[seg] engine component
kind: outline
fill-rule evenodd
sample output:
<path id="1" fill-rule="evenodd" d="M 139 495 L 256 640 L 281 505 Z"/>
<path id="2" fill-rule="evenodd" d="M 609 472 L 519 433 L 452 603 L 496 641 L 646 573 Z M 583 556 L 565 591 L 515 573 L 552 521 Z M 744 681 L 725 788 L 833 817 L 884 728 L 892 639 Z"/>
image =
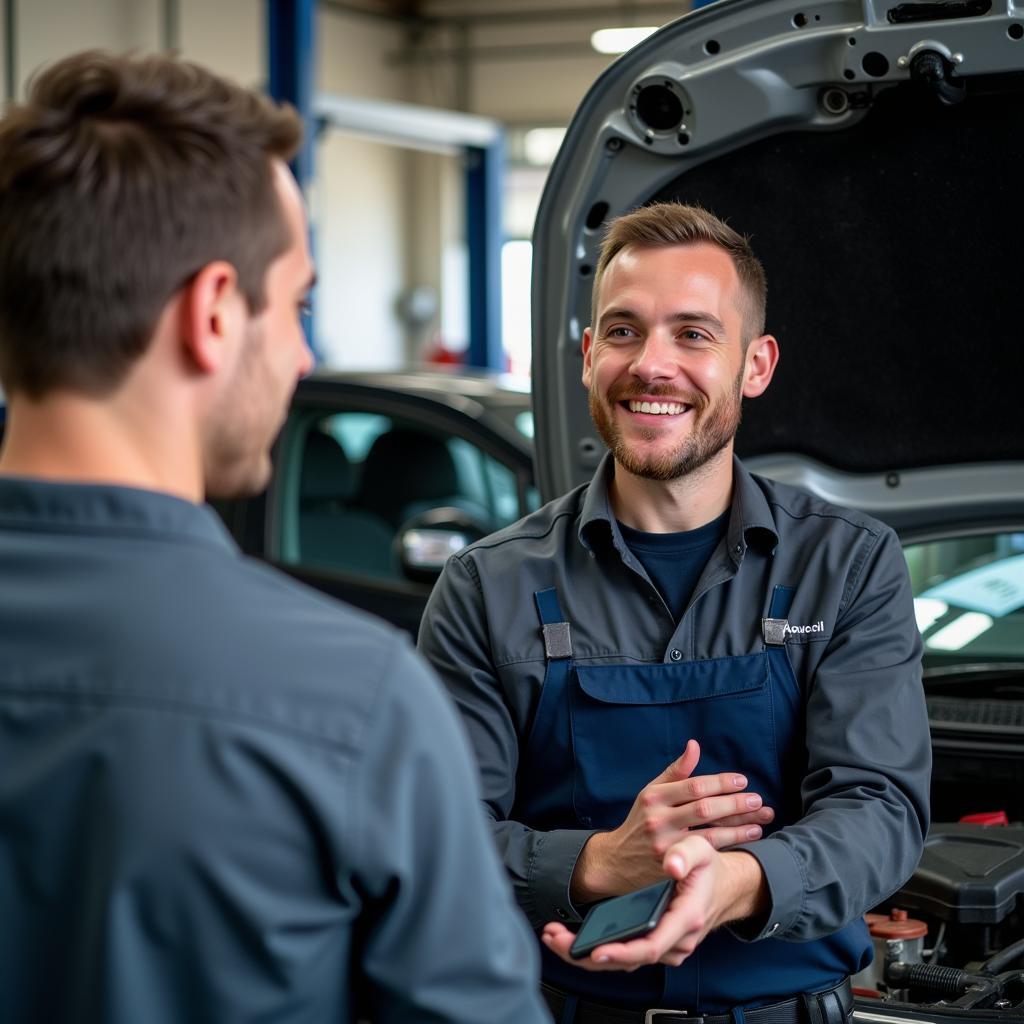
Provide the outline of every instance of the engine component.
<path id="1" fill-rule="evenodd" d="M 893 898 L 897 905 L 922 912 L 939 920 L 961 924 L 999 924 L 1013 911 L 1024 892 L 1024 827 L 990 829 L 970 824 L 935 825 L 926 840 L 922 858 L 912 877 Z"/>

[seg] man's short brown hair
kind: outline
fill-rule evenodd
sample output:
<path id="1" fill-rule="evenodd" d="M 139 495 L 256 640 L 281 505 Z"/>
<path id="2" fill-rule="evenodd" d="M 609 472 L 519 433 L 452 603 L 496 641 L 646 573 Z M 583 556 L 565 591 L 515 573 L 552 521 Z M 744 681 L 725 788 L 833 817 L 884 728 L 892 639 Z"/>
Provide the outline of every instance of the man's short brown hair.
<path id="1" fill-rule="evenodd" d="M 643 207 L 611 221 L 603 241 L 593 283 L 592 304 L 592 318 L 596 318 L 599 290 L 605 273 L 612 259 L 626 247 L 644 248 L 658 248 L 705 243 L 719 247 L 730 256 L 736 268 L 744 298 L 744 344 L 764 333 L 767 286 L 763 268 L 746 239 L 705 209 L 668 201 Z"/>
<path id="2" fill-rule="evenodd" d="M 253 313 L 263 308 L 265 270 L 289 246 L 289 232 L 273 182 L 271 158 L 290 159 L 300 143 L 302 128 L 297 114 L 198 66 L 161 56 L 121 57 L 94 51 L 73 55 L 47 68 L 32 81 L 26 102 L 12 107 L 0 125 L 0 384 L 35 398 L 58 386 L 99 394 L 115 386 L 146 348 L 165 303 L 204 266 L 224 259 L 237 269 L 239 287 Z"/>

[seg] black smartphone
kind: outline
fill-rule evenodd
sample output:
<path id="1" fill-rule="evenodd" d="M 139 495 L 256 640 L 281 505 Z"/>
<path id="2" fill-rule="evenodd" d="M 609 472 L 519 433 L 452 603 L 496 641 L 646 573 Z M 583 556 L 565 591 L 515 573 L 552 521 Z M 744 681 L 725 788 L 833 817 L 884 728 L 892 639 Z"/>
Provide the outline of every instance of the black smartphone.
<path id="1" fill-rule="evenodd" d="M 645 935 L 655 928 L 668 905 L 675 889 L 675 880 L 667 879 L 663 881 L 628 894 L 602 901 L 591 908 L 583 922 L 570 949 L 570 956 L 578 959 L 587 956 L 597 947 L 605 943 L 624 941 Z"/>

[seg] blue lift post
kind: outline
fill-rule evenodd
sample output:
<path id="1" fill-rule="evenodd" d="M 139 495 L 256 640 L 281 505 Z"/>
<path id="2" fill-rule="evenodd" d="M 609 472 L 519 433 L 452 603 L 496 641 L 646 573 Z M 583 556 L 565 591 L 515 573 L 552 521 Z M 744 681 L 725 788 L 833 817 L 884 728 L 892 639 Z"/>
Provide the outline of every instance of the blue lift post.
<path id="1" fill-rule="evenodd" d="M 293 164 L 294 175 L 305 192 L 314 177 L 314 140 L 321 123 L 351 130 L 395 144 L 440 151 L 460 150 L 465 153 L 466 221 L 470 336 L 466 362 L 471 366 L 504 370 L 505 358 L 502 343 L 501 300 L 502 194 L 505 159 L 504 137 L 499 125 L 490 119 L 449 111 L 349 97 L 322 96 L 315 93 L 314 33 L 316 0 L 268 0 L 269 90 L 274 98 L 292 103 L 303 118 L 306 127 L 304 145 Z M 312 341 L 311 324 L 306 323 L 307 337 Z"/>
<path id="2" fill-rule="evenodd" d="M 290 165 L 302 192 L 307 195 L 314 176 L 314 149 L 317 124 L 314 113 L 315 73 L 315 26 L 316 0 L 267 0 L 268 90 L 273 99 L 290 103 L 298 112 L 304 123 L 303 144 Z M 314 356 L 318 356 L 314 343 L 312 316 L 303 317 L 303 327 Z"/>
<path id="3" fill-rule="evenodd" d="M 502 339 L 502 314 L 501 305 L 502 283 L 501 263 L 504 234 L 502 216 L 502 191 L 505 162 L 504 139 L 501 135 L 487 147 L 466 147 L 466 223 L 469 300 L 469 343 L 465 359 L 469 366 L 503 371 L 507 368 Z"/>
<path id="4" fill-rule="evenodd" d="M 305 131 L 303 144 L 292 165 L 298 183 L 305 193 L 313 178 L 314 168 L 313 155 L 316 124 L 314 120 L 315 50 L 314 35 L 316 0 L 268 0 L 268 40 L 269 62 L 268 72 L 269 92 L 274 99 L 292 104 L 304 121 Z"/>

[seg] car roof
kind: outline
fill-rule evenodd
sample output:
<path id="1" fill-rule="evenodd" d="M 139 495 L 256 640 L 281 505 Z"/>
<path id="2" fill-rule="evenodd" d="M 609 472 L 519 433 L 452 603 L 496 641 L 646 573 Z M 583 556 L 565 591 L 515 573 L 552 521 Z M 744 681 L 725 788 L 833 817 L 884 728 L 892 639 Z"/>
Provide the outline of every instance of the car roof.
<path id="1" fill-rule="evenodd" d="M 490 426 L 493 430 L 527 451 L 532 447 L 531 389 L 529 378 L 496 372 L 423 368 L 395 370 L 343 370 L 320 368 L 299 383 L 296 394 L 299 402 L 331 393 L 401 396 L 409 396 L 417 401 L 440 404 Z M 524 415 L 531 416 L 530 423 L 523 423 Z"/>

